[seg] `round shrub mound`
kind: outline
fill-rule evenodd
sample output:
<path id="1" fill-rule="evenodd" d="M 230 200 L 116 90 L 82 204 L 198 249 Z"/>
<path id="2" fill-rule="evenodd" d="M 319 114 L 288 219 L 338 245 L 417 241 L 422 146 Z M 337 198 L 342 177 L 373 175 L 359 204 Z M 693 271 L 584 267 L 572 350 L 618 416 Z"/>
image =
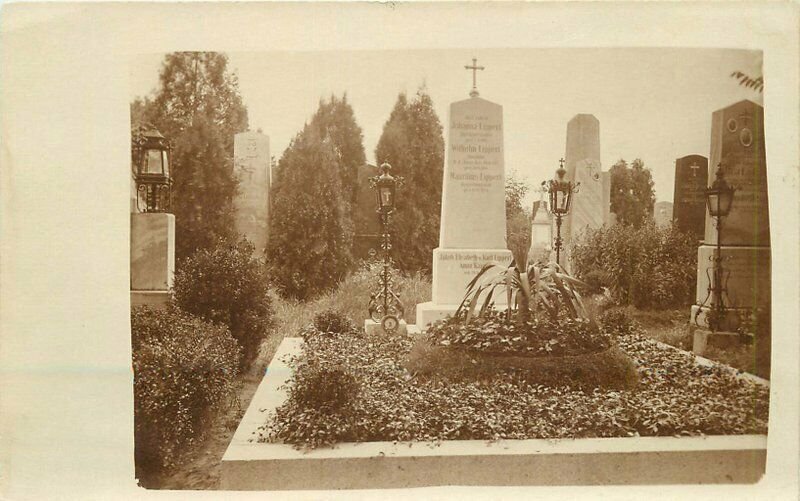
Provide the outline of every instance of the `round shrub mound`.
<path id="1" fill-rule="evenodd" d="M 519 322 L 513 318 L 508 319 L 505 312 L 490 310 L 478 317 L 466 322 L 463 316 L 446 318 L 431 325 L 428 330 L 428 338 L 433 345 L 448 347 L 457 347 L 486 353 L 509 354 L 532 357 L 553 356 L 574 356 L 607 350 L 612 344 L 611 337 L 593 321 L 573 318 L 563 315 L 554 320 L 548 316 L 542 315 L 524 322 Z"/>
<path id="2" fill-rule="evenodd" d="M 614 348 L 611 337 L 606 329 L 601 329 L 594 321 L 570 318 L 564 315 L 554 320 L 545 315 L 523 322 L 507 318 L 505 312 L 490 310 L 466 323 L 463 317 L 448 318 L 436 323 L 429 328 L 427 339 L 421 339 L 414 344 L 405 363 L 406 369 L 417 377 L 457 381 L 461 380 L 470 381 L 489 380 L 499 371 L 508 373 L 527 384 L 563 385 L 574 387 L 632 388 L 638 381 L 635 365 L 625 353 Z"/>
<path id="3" fill-rule="evenodd" d="M 313 326 L 321 332 L 338 334 L 351 333 L 356 331 L 356 326 L 349 318 L 342 313 L 335 310 L 328 309 L 316 314 L 313 320 Z"/>
<path id="4" fill-rule="evenodd" d="M 235 244 L 220 240 L 212 250 L 200 250 L 182 262 L 176 271 L 174 281 L 174 298 L 180 308 L 205 320 L 226 325 L 243 350 L 242 367 L 247 367 L 257 355 L 260 344 L 267 335 L 272 322 L 272 306 L 268 291 L 268 282 L 263 265 L 253 256 L 254 246 L 245 239 Z"/>
<path id="5" fill-rule="evenodd" d="M 147 307 L 132 308 L 132 342 L 134 381 L 135 443 L 136 465 L 144 471 L 157 471 L 179 465 L 189 447 L 202 439 L 208 427 L 205 422 L 228 404 L 236 389 L 240 349 L 226 326 L 211 324 L 171 306 L 166 309 L 154 309 Z"/>
<path id="6" fill-rule="evenodd" d="M 348 440 L 352 438 L 352 420 L 360 393 L 359 381 L 346 364 L 340 362 L 341 358 L 324 356 L 331 351 L 351 349 L 354 336 L 329 336 L 312 325 L 304 329 L 302 333 L 308 348 L 303 357 L 295 357 L 292 362 L 294 368 L 293 377 L 294 383 L 288 387 L 288 397 L 285 403 L 278 409 L 278 413 L 292 417 L 279 423 L 271 433 L 291 443 L 305 442 L 311 447 L 315 447 Z M 316 353 L 324 354 L 317 357 Z"/>
<path id="7" fill-rule="evenodd" d="M 612 347 L 598 352 L 569 356 L 516 356 L 508 354 L 489 353 L 461 348 L 432 345 L 428 340 L 420 339 L 412 348 L 405 362 L 406 369 L 416 377 L 426 380 L 491 382 L 500 372 L 507 373 L 519 381 L 527 384 L 584 388 L 628 389 L 636 386 L 639 380 L 635 364 L 620 348 Z"/>

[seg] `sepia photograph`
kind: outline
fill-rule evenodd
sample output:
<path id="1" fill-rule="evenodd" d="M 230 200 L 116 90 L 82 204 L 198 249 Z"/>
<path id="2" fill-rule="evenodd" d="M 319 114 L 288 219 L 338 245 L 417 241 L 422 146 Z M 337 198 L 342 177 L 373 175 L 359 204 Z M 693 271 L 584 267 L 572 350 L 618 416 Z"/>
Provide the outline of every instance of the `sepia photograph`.
<path id="1" fill-rule="evenodd" d="M 467 498 L 674 498 L 790 499 L 798 484 L 798 174 L 798 9 L 784 5 L 568 3 L 127 3 L 4 6 L 0 30 L 1 219 L 0 224 L 0 496 L 10 499 L 114 499 L 273 496 L 280 499 Z"/>
<path id="2" fill-rule="evenodd" d="M 761 52 L 723 49 L 591 48 L 240 53 L 186 52 L 141 55 L 132 59 L 131 120 L 131 294 L 137 477 L 145 488 L 342 489 L 467 485 L 533 485 L 757 482 L 765 470 L 770 370 L 770 239 Z"/>

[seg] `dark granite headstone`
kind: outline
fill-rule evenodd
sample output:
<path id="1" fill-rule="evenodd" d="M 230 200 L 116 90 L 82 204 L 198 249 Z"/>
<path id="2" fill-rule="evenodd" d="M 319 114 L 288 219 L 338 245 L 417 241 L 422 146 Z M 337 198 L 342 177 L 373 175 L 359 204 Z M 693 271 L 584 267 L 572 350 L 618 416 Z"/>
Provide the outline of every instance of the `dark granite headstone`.
<path id="1" fill-rule="evenodd" d="M 768 207 L 763 107 L 748 100 L 744 100 L 731 106 L 714 112 L 712 119 L 711 162 L 709 169 L 709 182 L 713 181 L 718 164 L 722 163 L 726 181 L 737 188 L 734 197 L 730 213 L 725 219 L 721 245 L 749 246 L 770 246 L 770 229 Z M 716 244 L 716 232 L 707 215 L 705 243 Z"/>
<path id="2" fill-rule="evenodd" d="M 739 318 L 754 308 L 769 308 L 771 301 L 771 262 L 765 146 L 763 108 L 758 104 L 745 100 L 714 112 L 712 116 L 711 152 L 709 166 L 709 182 L 713 181 L 717 167 L 720 162 L 727 182 L 737 188 L 729 214 L 723 221 L 720 251 L 725 272 L 722 284 L 713 284 L 714 257 L 717 252 L 717 228 L 706 211 L 705 241 L 698 250 L 697 305 L 692 308 L 692 318 L 699 316 L 698 325 L 707 326 L 706 312 L 716 304 L 714 294 L 710 294 L 710 288 L 718 286 L 724 290 L 723 303 L 727 311 L 717 330 L 734 332 L 739 324 Z"/>
<path id="3" fill-rule="evenodd" d="M 705 190 L 708 185 L 708 158 L 698 155 L 689 155 L 676 160 L 672 219 L 677 227 L 696 236 L 698 240 L 704 239 L 705 229 L 705 217 L 706 211 Z"/>

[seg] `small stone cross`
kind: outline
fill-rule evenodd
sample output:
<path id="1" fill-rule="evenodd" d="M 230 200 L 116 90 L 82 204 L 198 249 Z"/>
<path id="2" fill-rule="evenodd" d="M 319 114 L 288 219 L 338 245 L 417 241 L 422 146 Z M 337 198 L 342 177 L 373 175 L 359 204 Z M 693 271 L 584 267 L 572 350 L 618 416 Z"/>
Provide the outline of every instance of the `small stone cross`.
<path id="1" fill-rule="evenodd" d="M 697 170 L 701 167 L 695 163 L 697 162 L 695 162 L 689 167 L 691 168 L 693 173 L 693 177 L 696 177 L 697 175 Z"/>
<path id="2" fill-rule="evenodd" d="M 476 74 L 477 70 L 483 70 L 486 68 L 483 66 L 477 66 L 477 58 L 472 58 L 473 63 L 472 66 L 465 66 L 465 69 L 471 69 L 473 73 L 473 85 L 472 89 L 470 93 L 470 97 L 477 97 L 479 94 L 477 90 L 476 83 Z"/>

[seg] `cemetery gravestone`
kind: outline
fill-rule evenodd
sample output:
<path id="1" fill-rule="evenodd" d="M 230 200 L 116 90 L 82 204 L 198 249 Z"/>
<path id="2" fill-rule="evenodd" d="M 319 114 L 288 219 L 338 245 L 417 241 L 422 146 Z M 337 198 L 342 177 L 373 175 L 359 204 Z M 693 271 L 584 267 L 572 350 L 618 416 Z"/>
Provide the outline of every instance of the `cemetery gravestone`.
<path id="1" fill-rule="evenodd" d="M 672 219 L 678 229 L 693 234 L 699 241 L 704 238 L 706 226 L 706 213 L 705 190 L 708 185 L 709 174 L 708 159 L 700 155 L 690 155 L 676 159 L 674 190 L 674 203 Z"/>
<path id="2" fill-rule="evenodd" d="M 711 154 L 708 171 L 709 180 L 714 179 L 717 166 L 721 163 L 726 181 L 737 188 L 729 215 L 723 219 L 721 250 L 724 269 L 731 274 L 725 284 L 727 291 L 724 303 L 728 311 L 720 330 L 735 330 L 739 322 L 739 315 L 753 308 L 768 308 L 770 304 L 771 271 L 770 242 L 763 109 L 759 104 L 746 100 L 714 112 L 712 118 Z M 692 318 L 702 326 L 708 326 L 705 313 L 713 306 L 713 297 L 707 299 L 710 271 L 716 251 L 717 230 L 706 212 L 704 244 L 698 249 L 697 291 L 697 304 L 705 303 L 702 308 L 696 305 L 692 307 Z"/>
<path id="3" fill-rule="evenodd" d="M 657 226 L 666 227 L 670 225 L 673 219 L 674 206 L 673 203 L 666 201 L 659 201 L 654 204 L 654 219 Z"/>
<path id="4" fill-rule="evenodd" d="M 417 304 L 417 323 L 422 329 L 434 321 L 454 312 L 463 299 L 467 285 L 485 263 L 493 261 L 506 265 L 512 261 L 511 252 L 506 248 L 505 191 L 504 156 L 502 106 L 480 98 L 474 88 L 471 99 L 451 103 L 448 119 L 448 136 L 444 174 L 439 248 L 433 250 L 432 281 L 432 302 Z M 497 306 L 503 305 L 505 300 L 503 293 L 498 295 Z"/>
<path id="5" fill-rule="evenodd" d="M 236 222 L 237 230 L 254 245 L 256 255 L 263 253 L 268 241 L 268 222 L 270 178 L 269 173 L 270 160 L 269 137 L 259 132 L 249 131 L 234 135 L 234 160 L 235 174 L 239 182 L 239 192 L 234 201 L 236 209 Z"/>
<path id="6" fill-rule="evenodd" d="M 595 229 L 610 223 L 610 173 L 601 172 L 600 155 L 599 122 L 592 114 L 578 114 L 570 120 L 567 126 L 567 133 L 565 159 L 566 178 L 580 184 L 578 192 L 573 196 L 572 207 L 562 226 L 562 234 L 565 248 L 569 251 L 571 242 L 588 228 Z M 561 263 L 569 269 L 568 259 Z"/>

